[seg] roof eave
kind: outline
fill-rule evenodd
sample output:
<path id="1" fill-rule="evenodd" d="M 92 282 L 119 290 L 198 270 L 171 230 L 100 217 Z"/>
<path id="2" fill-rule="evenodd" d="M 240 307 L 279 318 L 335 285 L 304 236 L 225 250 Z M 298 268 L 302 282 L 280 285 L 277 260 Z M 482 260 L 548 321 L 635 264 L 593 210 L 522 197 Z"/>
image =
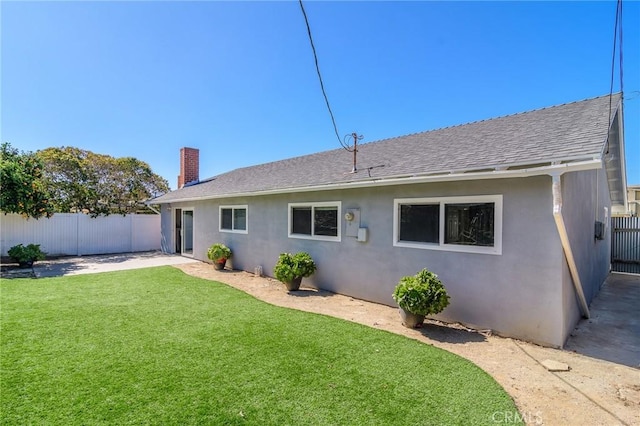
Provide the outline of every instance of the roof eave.
<path id="1" fill-rule="evenodd" d="M 624 133 L 622 99 L 620 99 L 615 108 L 606 141 L 603 148 L 603 157 L 611 198 L 612 210 L 616 213 L 628 212 L 625 150 L 624 145 Z"/>
<path id="2" fill-rule="evenodd" d="M 307 192 L 362 188 L 412 184 L 491 179 L 523 178 L 542 175 L 559 174 L 576 171 L 602 169 L 602 160 L 597 157 L 580 161 L 569 162 L 553 161 L 550 165 L 512 170 L 499 168 L 489 171 L 461 171 L 437 174 L 431 174 L 392 177 L 349 182 L 274 189 L 268 190 L 234 193 L 214 194 L 196 197 L 188 197 L 158 202 L 150 201 L 154 204 L 163 204 L 209 200 L 215 199 L 247 197 L 284 194 L 300 192 Z"/>

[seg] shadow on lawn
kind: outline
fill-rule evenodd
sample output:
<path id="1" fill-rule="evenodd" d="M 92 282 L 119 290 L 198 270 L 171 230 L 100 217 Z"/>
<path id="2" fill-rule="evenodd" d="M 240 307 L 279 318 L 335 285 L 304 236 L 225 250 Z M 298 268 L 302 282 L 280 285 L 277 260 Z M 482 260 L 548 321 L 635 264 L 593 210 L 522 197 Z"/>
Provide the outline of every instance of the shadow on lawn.
<path id="1" fill-rule="evenodd" d="M 477 331 L 460 327 L 454 324 L 447 324 L 435 322 L 425 322 L 419 330 L 424 336 L 443 343 L 462 344 L 472 342 L 482 342 L 486 341 L 486 337 L 484 335 Z"/>

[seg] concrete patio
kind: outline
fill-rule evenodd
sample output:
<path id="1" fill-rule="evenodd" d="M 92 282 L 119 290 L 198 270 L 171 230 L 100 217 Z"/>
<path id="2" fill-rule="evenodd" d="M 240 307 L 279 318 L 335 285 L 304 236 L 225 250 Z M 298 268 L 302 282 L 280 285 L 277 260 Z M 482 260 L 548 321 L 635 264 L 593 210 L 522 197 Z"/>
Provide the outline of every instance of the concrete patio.
<path id="1" fill-rule="evenodd" d="M 565 346 L 566 350 L 574 351 L 584 355 L 634 367 L 640 368 L 640 275 L 612 273 L 607 279 L 596 297 L 590 306 L 591 318 L 581 320 L 572 334 Z"/>

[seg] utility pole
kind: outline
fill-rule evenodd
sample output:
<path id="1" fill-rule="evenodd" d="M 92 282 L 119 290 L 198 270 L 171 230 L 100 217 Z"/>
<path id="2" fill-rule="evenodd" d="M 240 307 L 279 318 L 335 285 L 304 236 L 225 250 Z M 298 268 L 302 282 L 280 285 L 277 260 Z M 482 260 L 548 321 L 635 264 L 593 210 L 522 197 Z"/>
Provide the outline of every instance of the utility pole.
<path id="1" fill-rule="evenodd" d="M 356 132 L 353 132 L 351 135 L 354 140 L 353 153 L 353 168 L 351 173 L 357 173 L 357 144 L 358 140 L 364 139 L 362 135 L 358 136 Z"/>

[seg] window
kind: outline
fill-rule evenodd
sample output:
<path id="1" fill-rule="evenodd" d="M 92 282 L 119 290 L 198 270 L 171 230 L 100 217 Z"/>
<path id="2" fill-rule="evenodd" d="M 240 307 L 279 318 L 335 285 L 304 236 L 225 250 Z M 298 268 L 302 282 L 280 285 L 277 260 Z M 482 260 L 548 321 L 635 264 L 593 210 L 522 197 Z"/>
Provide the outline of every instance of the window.
<path id="1" fill-rule="evenodd" d="M 493 254 L 501 254 L 502 228 L 502 195 L 486 196 L 401 199 L 394 200 L 394 246 Z"/>
<path id="2" fill-rule="evenodd" d="M 289 203 L 289 238 L 299 238 L 314 239 L 332 241 L 340 241 L 340 227 L 339 214 L 341 207 L 341 202 L 324 202 L 320 203 Z"/>
<path id="3" fill-rule="evenodd" d="M 439 204 L 402 204 L 400 207 L 400 217 L 401 221 L 400 232 L 400 241 L 409 241 L 431 243 L 438 243 L 439 239 Z"/>
<path id="4" fill-rule="evenodd" d="M 247 219 L 247 211 L 248 207 L 245 205 L 240 205 L 236 206 L 220 206 L 219 213 L 220 221 L 219 232 L 227 232 L 246 233 L 248 232 Z"/>

